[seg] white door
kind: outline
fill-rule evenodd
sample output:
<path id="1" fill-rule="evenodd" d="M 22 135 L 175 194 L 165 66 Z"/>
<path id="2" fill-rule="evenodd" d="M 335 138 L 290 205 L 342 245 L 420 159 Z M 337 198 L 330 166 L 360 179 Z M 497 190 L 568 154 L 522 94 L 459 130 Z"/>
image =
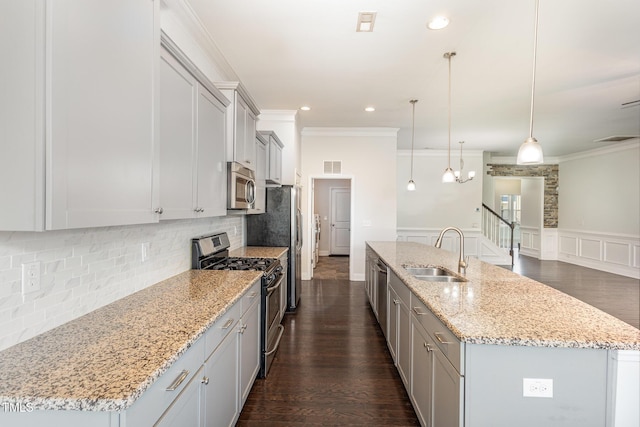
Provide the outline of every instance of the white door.
<path id="1" fill-rule="evenodd" d="M 330 255 L 349 255 L 350 251 L 350 189 L 338 188 L 331 188 L 331 222 Z"/>

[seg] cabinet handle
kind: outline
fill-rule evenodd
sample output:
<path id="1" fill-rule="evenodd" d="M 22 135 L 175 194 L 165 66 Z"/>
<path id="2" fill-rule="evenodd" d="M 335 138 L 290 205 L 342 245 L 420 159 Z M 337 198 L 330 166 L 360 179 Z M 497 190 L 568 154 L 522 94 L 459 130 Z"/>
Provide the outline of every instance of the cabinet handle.
<path id="1" fill-rule="evenodd" d="M 439 342 L 446 345 L 450 344 L 450 342 L 445 341 L 442 336 L 441 333 L 435 332 L 434 335 Z"/>
<path id="2" fill-rule="evenodd" d="M 247 325 L 241 325 L 238 331 L 238 333 L 243 334 L 247 328 Z"/>
<path id="3" fill-rule="evenodd" d="M 233 318 L 228 320 L 227 321 L 221 328 L 222 330 L 227 329 L 233 324 L 234 320 Z"/>
<path id="4" fill-rule="evenodd" d="M 423 344 L 424 348 L 428 351 L 426 352 L 432 352 L 433 350 L 429 344 L 425 342 Z"/>
<path id="5" fill-rule="evenodd" d="M 183 370 L 173 382 L 166 389 L 166 391 L 175 391 L 180 385 L 187 377 L 189 375 L 189 371 L 185 370 Z"/>
<path id="6" fill-rule="evenodd" d="M 396 305 L 400 304 L 400 301 L 396 299 L 395 300 L 394 298 L 393 303 Z"/>
<path id="7" fill-rule="evenodd" d="M 199 211 L 200 213 L 201 211 L 201 213 L 205 211 L 205 209 L 204 208 L 200 208 Z"/>
<path id="8" fill-rule="evenodd" d="M 154 213 L 161 214 L 163 213 L 163 209 L 164 208 L 160 207 L 156 209 L 155 209 Z"/>
<path id="9" fill-rule="evenodd" d="M 253 291 L 252 293 L 248 295 L 248 298 L 252 298 L 251 299 L 256 297 L 257 296 L 257 292 Z"/>
<path id="10" fill-rule="evenodd" d="M 413 307 L 413 310 L 415 314 L 420 316 L 428 314 L 425 312 L 421 312 L 419 309 L 419 307 Z"/>
<path id="11" fill-rule="evenodd" d="M 205 376 L 205 377 L 202 378 L 201 383 L 205 385 L 208 385 L 209 383 L 209 378 Z"/>

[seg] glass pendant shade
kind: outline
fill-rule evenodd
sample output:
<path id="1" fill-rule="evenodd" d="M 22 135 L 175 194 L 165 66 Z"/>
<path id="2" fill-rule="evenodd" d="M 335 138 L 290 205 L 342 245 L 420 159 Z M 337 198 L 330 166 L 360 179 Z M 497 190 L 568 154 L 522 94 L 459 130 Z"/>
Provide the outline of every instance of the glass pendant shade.
<path id="1" fill-rule="evenodd" d="M 529 136 L 525 141 L 520 147 L 517 155 L 517 159 L 516 163 L 519 165 L 538 164 L 543 163 L 543 152 L 541 146 L 535 138 Z"/>
<path id="2" fill-rule="evenodd" d="M 412 179 L 408 182 L 407 186 L 407 190 L 410 191 L 415 191 L 416 187 L 415 183 Z"/>
<path id="3" fill-rule="evenodd" d="M 445 170 L 445 171 L 442 177 L 442 182 L 445 183 L 450 183 L 455 182 L 455 175 L 453 170 L 449 167 Z"/>

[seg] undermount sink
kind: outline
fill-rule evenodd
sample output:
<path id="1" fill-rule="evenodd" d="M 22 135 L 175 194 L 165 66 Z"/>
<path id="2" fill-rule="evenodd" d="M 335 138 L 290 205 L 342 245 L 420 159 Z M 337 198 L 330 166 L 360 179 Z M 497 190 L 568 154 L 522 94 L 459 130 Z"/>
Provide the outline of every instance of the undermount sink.
<path id="1" fill-rule="evenodd" d="M 402 266 L 406 271 L 417 279 L 426 281 L 443 282 L 463 282 L 467 280 L 459 277 L 445 269 L 438 267 L 418 267 Z"/>

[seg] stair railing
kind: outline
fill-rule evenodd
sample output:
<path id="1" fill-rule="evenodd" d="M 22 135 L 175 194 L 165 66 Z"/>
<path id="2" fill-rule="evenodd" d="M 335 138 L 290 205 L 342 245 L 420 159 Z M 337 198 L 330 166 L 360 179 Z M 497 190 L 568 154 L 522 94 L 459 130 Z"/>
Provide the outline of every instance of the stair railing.
<path id="1" fill-rule="evenodd" d="M 509 254 L 511 257 L 511 265 L 514 266 L 514 236 L 515 222 L 510 222 L 483 203 L 482 226 L 483 235 L 486 237 L 499 247 L 509 249 Z"/>

